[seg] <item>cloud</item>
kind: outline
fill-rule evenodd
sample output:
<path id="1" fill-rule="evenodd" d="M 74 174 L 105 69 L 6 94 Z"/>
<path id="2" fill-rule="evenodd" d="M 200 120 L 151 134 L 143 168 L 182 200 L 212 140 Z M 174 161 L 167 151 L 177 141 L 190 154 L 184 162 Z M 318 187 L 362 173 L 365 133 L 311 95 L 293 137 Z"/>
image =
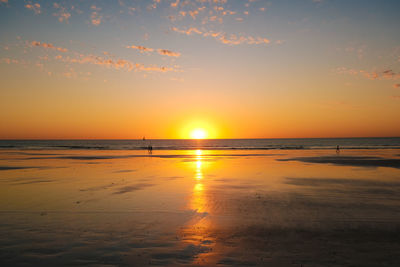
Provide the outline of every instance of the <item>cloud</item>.
<path id="1" fill-rule="evenodd" d="M 96 26 L 100 25 L 101 23 L 102 16 L 100 15 L 96 12 L 92 12 L 91 17 L 91 23 Z"/>
<path id="2" fill-rule="evenodd" d="M 144 52 L 153 52 L 154 50 L 155 49 L 146 47 L 142 46 L 138 46 L 132 45 L 130 46 L 126 46 L 126 48 L 135 49 L 136 49 L 143 53 Z"/>
<path id="3" fill-rule="evenodd" d="M 176 0 L 176 1 L 171 3 L 170 6 L 173 7 L 177 7 L 179 4 L 180 0 Z"/>
<path id="4" fill-rule="evenodd" d="M 68 12 L 65 7 L 60 6 L 58 3 L 54 3 L 53 6 L 54 8 L 60 10 L 56 13 L 53 13 L 53 17 L 54 16 L 58 17 L 59 22 L 64 22 L 64 20 L 67 24 L 70 17 L 71 17 L 71 13 Z"/>
<path id="5" fill-rule="evenodd" d="M 159 49 L 157 50 L 160 55 L 164 55 L 172 57 L 180 57 L 181 54 L 178 52 L 174 52 L 169 50 L 163 49 Z"/>
<path id="6" fill-rule="evenodd" d="M 166 49 L 157 49 L 158 54 L 173 57 L 179 57 L 182 55 L 178 52 L 174 52 Z M 154 51 L 155 49 L 147 47 L 141 46 L 132 45 L 130 46 L 126 46 L 126 48 L 139 50 L 142 53 L 150 53 Z"/>
<path id="7" fill-rule="evenodd" d="M 186 30 L 181 30 L 175 27 L 172 27 L 172 30 L 179 33 L 183 34 L 190 35 L 193 33 L 200 34 L 202 34 L 202 32 L 196 28 L 194 27 L 192 27 Z"/>
<path id="8" fill-rule="evenodd" d="M 39 3 L 33 3 L 35 4 L 29 3 L 24 6 L 28 9 L 29 9 L 33 10 L 35 13 L 36 14 L 40 14 L 41 12 L 41 7 Z"/>
<path id="9" fill-rule="evenodd" d="M 363 70 L 349 69 L 345 67 L 340 67 L 336 69 L 336 73 L 341 74 L 345 74 L 357 76 L 355 75 L 361 75 L 365 77 L 366 78 L 373 80 L 395 80 L 400 79 L 400 73 L 397 73 L 390 69 L 389 69 L 382 71 L 367 71 Z"/>
<path id="10" fill-rule="evenodd" d="M 0 59 L 7 64 L 11 64 L 11 63 L 15 64 L 19 64 L 19 60 L 15 59 L 5 58 Z"/>
<path id="11" fill-rule="evenodd" d="M 57 47 L 50 43 L 42 43 L 38 41 L 33 41 L 29 44 L 32 46 L 41 47 L 48 49 L 52 49 L 56 50 L 60 52 L 67 52 L 68 50 L 68 49 L 60 47 Z"/>
<path id="12" fill-rule="evenodd" d="M 193 18 L 194 21 L 196 18 L 196 14 L 197 16 L 199 12 L 196 10 L 192 11 L 189 11 L 189 15 Z"/>
<path id="13" fill-rule="evenodd" d="M 170 67 L 158 66 L 154 65 L 146 66 L 140 63 L 134 63 L 128 60 L 122 59 L 115 59 L 107 57 L 102 57 L 94 55 L 88 55 L 80 54 L 74 57 L 57 55 L 54 59 L 67 63 L 90 64 L 101 66 L 118 70 L 133 71 L 158 72 L 163 72 L 178 71 L 174 68 Z"/>
<path id="14" fill-rule="evenodd" d="M 378 72 L 377 71 L 369 72 L 361 70 L 360 69 L 360 73 L 361 73 L 366 77 L 373 80 L 378 79 L 392 80 L 396 80 L 400 78 L 400 73 L 396 73 L 394 72 L 390 69 L 389 69 L 387 70 L 386 70 Z"/>
<path id="15" fill-rule="evenodd" d="M 0 0 L 0 3 L 8 3 L 8 0 Z"/>
<path id="16" fill-rule="evenodd" d="M 94 10 L 91 14 L 91 21 L 92 25 L 93 25 L 97 26 L 101 24 L 102 18 L 102 14 L 101 16 L 98 12 L 102 9 L 94 5 L 93 6 L 92 4 L 91 9 Z"/>
<path id="17" fill-rule="evenodd" d="M 398 84 L 393 84 L 393 87 L 396 88 L 400 88 L 400 83 L 396 83 Z"/>
<path id="18" fill-rule="evenodd" d="M 69 50 L 65 48 L 56 46 L 51 43 L 48 43 L 36 41 L 26 42 L 26 46 L 34 48 L 36 47 L 48 50 L 48 49 L 63 53 L 51 56 L 47 55 L 37 57 L 38 61 L 32 62 L 32 64 L 21 59 L 0 58 L 0 62 L 8 64 L 16 64 L 24 66 L 31 65 L 38 67 L 50 75 L 54 74 L 51 70 L 46 68 L 51 65 L 46 64 L 51 61 L 56 61 L 64 63 L 65 70 L 60 72 L 60 75 L 67 78 L 75 78 L 83 76 L 87 78 L 91 75 L 86 72 L 75 71 L 71 66 L 71 64 L 80 64 L 95 65 L 111 69 L 132 72 L 130 71 L 139 72 L 157 73 L 176 72 L 182 72 L 179 65 L 169 66 L 161 66 L 153 64 L 146 65 L 138 62 L 133 62 L 129 60 L 121 58 L 117 58 L 113 55 L 107 52 L 103 52 L 101 55 L 95 54 L 84 54 L 77 51 Z M 158 52 L 163 55 L 176 57 L 181 55 L 178 53 L 163 49 L 157 49 Z M 151 51 L 156 51 L 156 49 L 151 49 Z"/>
<path id="19" fill-rule="evenodd" d="M 245 36 L 238 36 L 234 34 L 229 34 L 229 35 L 223 32 L 217 32 L 209 31 L 203 32 L 200 30 L 196 28 L 192 27 L 186 30 L 182 30 L 172 26 L 171 30 L 176 32 L 187 35 L 192 35 L 190 34 L 195 33 L 204 37 L 211 37 L 224 44 L 231 45 L 248 44 L 250 45 L 267 44 L 271 42 L 266 38 L 261 37 Z"/>

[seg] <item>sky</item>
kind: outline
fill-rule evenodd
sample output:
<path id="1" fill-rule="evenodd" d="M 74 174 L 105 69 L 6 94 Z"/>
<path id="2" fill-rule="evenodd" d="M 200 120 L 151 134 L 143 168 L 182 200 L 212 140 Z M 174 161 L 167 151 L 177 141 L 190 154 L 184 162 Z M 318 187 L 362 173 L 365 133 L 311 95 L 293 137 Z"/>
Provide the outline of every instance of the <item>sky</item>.
<path id="1" fill-rule="evenodd" d="M 102 1 L 76 0 L 60 1 L 0 0 L 0 139 L 117 139 L 154 138 L 191 138 L 195 132 L 206 138 L 288 138 L 400 136 L 400 1 L 334 0 L 192 0 Z"/>

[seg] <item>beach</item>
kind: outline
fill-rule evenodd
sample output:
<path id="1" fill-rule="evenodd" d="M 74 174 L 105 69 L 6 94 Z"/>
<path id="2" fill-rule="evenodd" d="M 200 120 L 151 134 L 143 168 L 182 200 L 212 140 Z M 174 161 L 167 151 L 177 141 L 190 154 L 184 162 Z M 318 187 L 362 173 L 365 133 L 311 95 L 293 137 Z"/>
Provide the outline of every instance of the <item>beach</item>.
<path id="1" fill-rule="evenodd" d="M 5 150 L 0 150 L 0 261 L 6 266 L 40 265 L 49 266 L 89 265 L 96 266 L 146 266 L 150 265 L 193 266 L 397 266 L 400 261 L 400 167 L 400 151 L 396 149 L 342 150 L 339 154 L 332 150 L 240 150 L 230 151 L 208 150 L 154 151 L 150 155 L 147 151 L 105 150 Z"/>

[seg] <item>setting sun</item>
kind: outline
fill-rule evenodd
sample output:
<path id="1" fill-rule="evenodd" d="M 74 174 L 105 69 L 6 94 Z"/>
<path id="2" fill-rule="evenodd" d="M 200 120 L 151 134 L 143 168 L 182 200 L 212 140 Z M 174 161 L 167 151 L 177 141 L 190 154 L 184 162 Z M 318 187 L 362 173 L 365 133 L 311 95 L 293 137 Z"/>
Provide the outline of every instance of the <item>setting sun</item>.
<path id="1" fill-rule="evenodd" d="M 194 129 L 191 133 L 191 138 L 194 139 L 205 139 L 207 137 L 207 133 L 206 132 L 204 129 Z"/>
<path id="2" fill-rule="evenodd" d="M 179 128 L 178 136 L 183 139 L 212 139 L 221 138 L 221 132 L 222 134 L 226 131 L 213 119 L 211 120 L 205 117 L 199 118 L 193 118 L 193 117 L 177 122 L 175 128 Z M 173 135 L 174 128 L 171 131 L 171 135 Z"/>

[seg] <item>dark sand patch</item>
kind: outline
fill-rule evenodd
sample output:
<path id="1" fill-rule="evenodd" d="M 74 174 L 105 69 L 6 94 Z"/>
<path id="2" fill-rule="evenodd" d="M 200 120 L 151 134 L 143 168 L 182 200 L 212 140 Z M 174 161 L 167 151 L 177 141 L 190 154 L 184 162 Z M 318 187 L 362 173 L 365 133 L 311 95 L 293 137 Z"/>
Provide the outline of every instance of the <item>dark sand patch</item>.
<path id="1" fill-rule="evenodd" d="M 12 185 L 22 185 L 26 184 L 45 183 L 52 182 L 56 181 L 52 179 L 48 179 L 33 177 L 21 177 L 17 178 L 12 178 L 0 179 L 0 182 L 6 183 Z"/>
<path id="2" fill-rule="evenodd" d="M 349 179 L 337 178 L 306 178 L 288 177 L 284 180 L 286 184 L 289 184 L 301 186 L 322 186 L 339 185 L 354 186 L 373 187 L 371 186 L 387 187 L 391 188 L 396 187 L 400 187 L 400 182 L 390 182 L 374 180 Z"/>
<path id="3" fill-rule="evenodd" d="M 214 188 L 217 189 L 224 189 L 241 190 L 249 190 L 256 189 L 260 186 L 256 185 L 248 184 L 227 184 L 225 183 L 221 185 L 215 185 Z"/>
<path id="4" fill-rule="evenodd" d="M 144 189 L 148 187 L 154 186 L 154 184 L 146 183 L 138 183 L 138 184 L 127 186 L 122 187 L 118 189 L 119 190 L 113 193 L 114 194 L 122 194 L 136 191 Z"/>
<path id="5" fill-rule="evenodd" d="M 79 160 L 105 160 L 112 159 L 129 158 L 133 156 L 57 156 L 55 157 L 35 157 L 25 158 L 29 160 L 36 159 L 62 159 Z"/>
<path id="6" fill-rule="evenodd" d="M 1 152 L 4 154 L 8 154 L 25 155 L 42 156 L 54 156 L 61 155 L 65 155 L 67 154 L 59 153 L 40 153 L 42 152 L 36 153 L 30 152 L 14 151 L 9 151 L 5 152 Z"/>
<path id="7" fill-rule="evenodd" d="M 26 179 L 19 181 L 10 183 L 10 184 L 15 185 L 25 185 L 30 184 L 45 183 L 49 183 L 54 182 L 54 180 L 48 179 L 37 179 L 33 178 L 35 179 Z"/>
<path id="8" fill-rule="evenodd" d="M 253 225 L 236 228 L 229 231 L 217 231 L 211 234 L 216 237 L 218 243 L 226 244 L 230 249 L 218 263 L 227 266 L 329 266 L 397 266 L 400 255 L 398 238 L 400 238 L 400 231 L 395 229 L 379 229 L 367 227 L 363 227 L 356 229 L 333 229 L 325 231 L 296 228 L 286 228 L 274 227 L 270 228 L 260 225 Z"/>
<path id="9" fill-rule="evenodd" d="M 309 157 L 300 157 L 284 159 L 275 159 L 281 161 L 299 161 L 307 163 L 314 163 L 331 164 L 348 166 L 367 167 L 385 167 L 400 168 L 400 159 L 395 159 L 375 157 L 359 156 L 342 156 L 331 156 Z"/>
<path id="10" fill-rule="evenodd" d="M 184 248 L 178 251 L 171 252 L 171 249 L 167 252 L 161 252 L 152 254 L 151 257 L 153 264 L 161 264 L 163 265 L 168 264 L 172 264 L 176 261 L 187 264 L 192 262 L 194 258 L 195 258 L 199 255 L 197 254 L 205 253 L 209 252 L 212 249 L 207 246 L 190 244 Z"/>
<path id="11" fill-rule="evenodd" d="M 172 180 L 184 178 L 184 176 L 170 176 L 166 177 L 163 177 L 168 180 Z"/>
<path id="12" fill-rule="evenodd" d="M 400 189 L 400 183 L 333 178 L 329 179 L 315 178 L 287 178 L 284 183 L 296 185 L 292 191 L 287 192 L 261 191 L 255 194 L 237 195 L 233 193 L 226 193 L 221 189 L 207 196 L 208 207 L 212 209 L 210 219 L 216 221 L 216 227 L 206 227 L 202 230 L 197 227 L 183 229 L 182 236 L 200 236 L 204 239 L 214 239 L 216 243 L 212 253 L 220 255 L 217 264 L 229 266 L 381 266 L 397 266 L 400 259 L 400 194 L 393 195 L 388 200 L 386 194 Z M 365 190 L 365 194 L 356 194 L 356 190 Z M 377 196 L 368 192 L 368 190 L 382 195 Z M 221 199 L 214 199 L 216 194 Z"/>
<path id="13" fill-rule="evenodd" d="M 115 186 L 119 184 L 117 183 L 112 182 L 112 183 L 106 185 L 93 187 L 85 188 L 78 190 L 83 192 L 90 191 L 95 191 L 104 190 Z"/>
<path id="14" fill-rule="evenodd" d="M 41 168 L 39 167 L 22 166 L 0 166 L 0 171 L 5 170 L 15 170 L 24 169 L 28 169 Z"/>
<path id="15" fill-rule="evenodd" d="M 384 205 L 391 203 L 396 203 L 400 204 L 400 182 L 392 181 L 394 182 L 351 179 L 331 178 L 286 178 L 284 182 L 286 184 L 292 185 L 297 187 L 304 192 L 315 195 L 318 190 L 318 195 L 324 195 L 328 198 L 337 198 L 337 205 L 344 201 L 348 202 L 346 208 L 352 207 L 359 208 L 366 205 L 370 202 L 369 208 L 372 208 L 372 204 L 376 207 L 382 206 L 383 210 L 388 208 L 394 211 L 398 210 L 392 205 L 386 206 Z M 320 204 L 321 205 L 327 201 L 323 199 Z M 359 202 L 364 198 L 364 202 Z"/>
<path id="16" fill-rule="evenodd" d="M 138 170 L 131 170 L 127 169 L 125 170 L 118 170 L 113 172 L 116 173 L 125 173 L 134 172 Z"/>

